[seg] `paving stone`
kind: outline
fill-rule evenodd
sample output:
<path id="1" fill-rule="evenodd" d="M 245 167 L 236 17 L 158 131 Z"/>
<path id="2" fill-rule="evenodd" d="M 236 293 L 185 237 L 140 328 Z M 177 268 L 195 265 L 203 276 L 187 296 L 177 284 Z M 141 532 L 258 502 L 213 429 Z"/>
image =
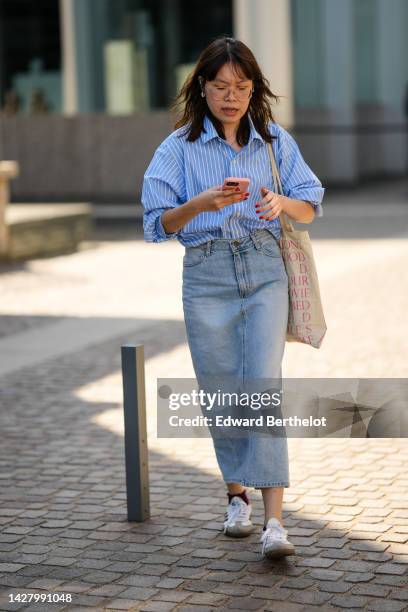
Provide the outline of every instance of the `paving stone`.
<path id="1" fill-rule="evenodd" d="M 69 593 L 83 593 L 90 590 L 95 588 L 95 585 L 88 582 L 81 582 L 77 581 L 73 582 L 64 582 L 60 585 L 62 586 L 55 589 L 56 591 L 60 590 Z"/>
<path id="2" fill-rule="evenodd" d="M 351 595 L 346 596 L 335 596 L 331 603 L 335 606 L 342 608 L 363 608 L 366 604 L 366 598 L 361 596 Z"/>
<path id="3" fill-rule="evenodd" d="M 41 579 L 39 579 L 29 583 L 28 588 L 39 589 L 48 590 L 46 591 L 51 591 L 55 589 L 63 583 L 63 580 Z"/>
<path id="4" fill-rule="evenodd" d="M 16 572 L 24 568 L 24 565 L 15 563 L 1 563 L 0 561 L 0 573 L 15 572 Z"/>
<path id="5" fill-rule="evenodd" d="M 385 574 L 390 574 L 394 576 L 397 575 L 402 575 L 406 574 L 407 570 L 406 566 L 404 564 L 390 563 L 380 563 L 375 570 L 376 573 Z"/>
<path id="6" fill-rule="evenodd" d="M 252 597 L 250 598 L 233 598 L 230 602 L 226 607 L 226 609 L 245 610 L 259 610 L 264 604 L 263 600 L 254 598 L 256 597 Z"/>
<path id="7" fill-rule="evenodd" d="M 393 560 L 393 555 L 387 552 L 386 553 L 368 552 L 370 553 L 364 552 L 360 554 L 360 559 L 363 561 L 376 562 L 376 563 L 389 561 Z"/>
<path id="8" fill-rule="evenodd" d="M 367 604 L 366 609 L 378 612 L 402 612 L 406 610 L 406 605 L 404 602 L 400 602 L 380 599 L 376 600 L 372 598 Z"/>
<path id="9" fill-rule="evenodd" d="M 86 573 L 83 575 L 83 579 L 88 582 L 93 583 L 101 584 L 105 584 L 109 582 L 112 582 L 120 578 L 122 574 L 118 573 L 109 572 L 101 570 L 102 571 L 98 571 L 90 573 Z"/>
<path id="10" fill-rule="evenodd" d="M 185 542 L 185 539 L 179 538 L 180 537 L 164 536 L 160 536 L 160 538 L 154 538 L 154 537 L 148 540 L 150 544 L 156 545 L 160 545 L 161 547 L 168 546 L 176 546 Z"/>
<path id="11" fill-rule="evenodd" d="M 352 528 L 348 533 L 348 538 L 350 541 L 354 541 L 359 540 L 366 541 L 370 539 L 374 541 L 381 537 L 381 533 L 379 532 L 373 532 L 369 533 L 369 536 L 367 531 L 354 531 Z"/>
<path id="12" fill-rule="evenodd" d="M 392 528 L 392 524 L 377 523 L 373 524 L 369 523 L 357 523 L 353 525 L 353 530 L 357 531 L 370 532 L 380 533 L 382 534 L 388 531 Z"/>
<path id="13" fill-rule="evenodd" d="M 209 592 L 213 591 L 216 587 L 217 583 L 211 580 L 206 578 L 198 580 L 192 580 L 184 582 L 183 587 L 184 590 L 198 592 Z"/>
<path id="14" fill-rule="evenodd" d="M 144 601 L 151 598 L 158 593 L 158 589 L 154 589 L 146 587 L 130 587 L 121 593 L 121 598 L 126 599 L 134 599 L 140 601 Z"/>
<path id="15" fill-rule="evenodd" d="M 251 587 L 240 584 L 235 584 L 219 583 L 214 586 L 212 590 L 216 593 L 222 593 L 227 595 L 242 596 L 249 595 L 253 589 Z"/>
<path id="16" fill-rule="evenodd" d="M 259 552 L 242 551 L 238 552 L 232 552 L 228 553 L 227 558 L 229 560 L 235 561 L 234 560 L 245 562 L 243 563 L 248 562 L 257 561 L 259 558 Z"/>
<path id="17" fill-rule="evenodd" d="M 351 573 L 346 573 L 344 576 L 344 580 L 356 583 L 361 582 L 367 582 L 373 579 L 376 576 L 372 573 L 368 572 L 361 572 L 363 573 L 355 572 L 349 572 Z"/>
<path id="18" fill-rule="evenodd" d="M 342 577 L 343 572 L 338 570 L 320 569 L 314 569 L 308 571 L 308 575 L 318 580 L 328 580 L 333 581 L 338 579 Z"/>
<path id="19" fill-rule="evenodd" d="M 294 602 L 315 605 L 319 605 L 326 603 L 332 596 L 331 594 L 322 592 L 314 591 L 291 591 L 289 595 L 289 599 Z"/>
<path id="20" fill-rule="evenodd" d="M 156 552 L 162 548 L 161 546 L 157 546 L 149 544 L 130 544 L 130 545 L 126 547 L 126 551 L 138 553 L 151 553 Z"/>
<path id="21" fill-rule="evenodd" d="M 301 566 L 321 568 L 327 568 L 334 564 L 336 560 L 324 558 L 314 557 L 315 558 L 305 559 L 301 559 L 297 564 Z"/>
<path id="22" fill-rule="evenodd" d="M 289 579 L 285 580 L 279 585 L 283 588 L 292 589 L 306 589 L 313 586 L 314 582 L 313 580 L 306 578 L 291 578 Z"/>
<path id="23" fill-rule="evenodd" d="M 200 568 L 179 567 L 174 567 L 167 573 L 167 577 L 172 578 L 188 578 L 196 580 L 200 579 L 208 573 L 208 570 L 204 568 L 200 569 Z"/>
<path id="24" fill-rule="evenodd" d="M 365 510 L 364 514 L 364 518 L 372 516 L 377 517 L 385 517 L 390 515 L 392 511 L 391 509 L 387 508 L 369 508 Z"/>
<path id="25" fill-rule="evenodd" d="M 160 600 L 172 602 L 179 603 L 191 596 L 191 592 L 187 591 L 183 591 L 170 589 L 164 589 L 159 592 L 154 596 L 154 600 Z"/>
<path id="26" fill-rule="evenodd" d="M 155 585 L 159 588 L 168 589 L 174 589 L 184 583 L 183 579 L 167 578 L 165 578 L 161 580 Z"/>
<path id="27" fill-rule="evenodd" d="M 138 565 L 137 570 L 138 574 L 143 574 L 151 576 L 153 575 L 156 576 L 160 576 L 164 574 L 169 571 L 169 566 L 167 565 L 160 565 L 147 564 L 143 565 Z"/>
<path id="28" fill-rule="evenodd" d="M 143 563 L 148 564 L 160 564 L 171 565 L 179 561 L 179 557 L 177 556 L 161 554 L 151 554 L 145 556 L 141 559 Z"/>
<path id="29" fill-rule="evenodd" d="M 94 587 L 90 590 L 90 594 L 94 595 L 98 595 L 106 597 L 116 597 L 120 593 L 124 591 L 127 587 L 125 585 L 113 584 L 106 584 L 108 585 L 103 585 L 99 587 Z"/>
<path id="30" fill-rule="evenodd" d="M 315 584 L 319 587 L 319 591 L 323 591 L 329 593 L 346 593 L 351 590 L 352 586 L 351 582 L 339 581 L 323 581 Z"/>
<path id="31" fill-rule="evenodd" d="M 318 542 L 317 538 L 312 536 L 310 537 L 298 537 L 294 536 L 296 537 L 290 537 L 291 542 L 296 546 L 301 546 L 305 547 L 310 546 Z"/>
<path id="32" fill-rule="evenodd" d="M 80 605 L 81 606 L 85 606 L 94 608 L 100 605 L 103 609 L 103 604 L 107 603 L 108 599 L 104 597 L 89 595 L 91 594 L 76 594 L 74 598 L 72 603 L 76 606 Z"/>
<path id="33" fill-rule="evenodd" d="M 264 573 L 271 574 L 272 570 L 275 576 L 299 576 L 305 573 L 305 567 L 298 567 L 290 562 L 286 561 L 276 562 L 266 559 L 254 564 L 248 564 L 246 568 L 248 572 L 252 572 L 258 575 Z"/>
<path id="34" fill-rule="evenodd" d="M 355 551 L 350 550 L 346 547 L 341 549 L 331 549 L 319 551 L 321 557 L 332 559 L 352 559 L 356 555 Z"/>
<path id="35" fill-rule="evenodd" d="M 352 572 L 357 572 L 361 573 L 368 572 L 375 572 L 379 564 L 361 561 L 347 560 L 339 560 L 336 567 L 341 570 Z"/>
<path id="36" fill-rule="evenodd" d="M 196 549 L 192 554 L 193 557 L 196 557 L 210 559 L 218 559 L 224 556 L 225 552 L 214 549 Z"/>
<path id="37" fill-rule="evenodd" d="M 246 584 L 255 586 L 259 586 L 270 587 L 283 579 L 280 575 L 276 576 L 270 573 L 268 574 L 262 574 L 257 576 L 255 575 L 247 575 L 245 572 L 240 578 L 240 584 Z"/>
<path id="38" fill-rule="evenodd" d="M 132 586 L 145 587 L 149 587 L 154 585 L 156 586 L 161 580 L 160 576 L 141 575 L 137 573 L 136 574 L 123 577 L 119 582 L 121 585 Z"/>
<path id="39" fill-rule="evenodd" d="M 392 590 L 390 594 L 390 598 L 393 599 L 408 601 L 408 588 L 404 588 L 406 589 L 396 589 Z"/>
<path id="40" fill-rule="evenodd" d="M 388 552 L 392 552 L 394 554 L 400 554 L 405 555 L 403 554 L 408 554 L 408 545 L 393 543 L 389 545 Z"/>
<path id="41" fill-rule="evenodd" d="M 380 574 L 378 574 L 375 579 L 377 584 L 380 584 L 394 586 L 406 586 L 406 577 L 404 576 L 397 576 L 385 574 L 384 575 Z"/>
<path id="42" fill-rule="evenodd" d="M 200 567 L 207 564 L 208 562 L 207 558 L 195 558 L 185 557 L 187 558 L 182 558 L 178 561 L 177 566 L 180 567 Z"/>
<path id="43" fill-rule="evenodd" d="M 240 574 L 238 575 L 232 572 L 215 572 L 211 571 L 208 575 L 208 579 L 211 580 L 219 582 L 233 582 L 242 575 Z"/>
<path id="44" fill-rule="evenodd" d="M 238 572 L 245 567 L 245 563 L 234 562 L 234 561 L 223 560 L 221 561 L 212 562 L 206 566 L 211 570 L 219 570 L 227 572 Z"/>
<path id="45" fill-rule="evenodd" d="M 351 589 L 352 594 L 359 595 L 363 595 L 369 597 L 387 597 L 390 592 L 390 588 L 384 586 L 373 584 L 357 584 Z"/>
<path id="46" fill-rule="evenodd" d="M 408 563 L 408 554 L 404 555 L 403 555 L 393 554 L 395 555 L 390 555 L 391 559 L 388 559 L 398 564 L 403 564 L 407 565 Z"/>
<path id="47" fill-rule="evenodd" d="M 137 601 L 133 599 L 125 599 L 119 598 L 112 601 L 106 605 L 106 609 L 117 611 L 122 610 L 137 610 L 138 608 L 137 604 L 143 603 L 141 601 Z"/>
<path id="48" fill-rule="evenodd" d="M 158 601 L 151 601 L 139 607 L 140 612 L 168 612 L 175 609 L 175 604 L 170 602 Z"/>
<path id="49" fill-rule="evenodd" d="M 208 605 L 220 607 L 221 603 L 226 601 L 226 597 L 220 594 L 211 593 L 207 593 L 203 592 L 204 593 L 195 593 L 189 598 L 188 603 L 191 604 Z"/>
<path id="50" fill-rule="evenodd" d="M 381 540 L 385 542 L 392 543 L 392 542 L 399 543 L 404 543 L 408 542 L 408 537 L 406 534 L 392 533 L 382 534 Z"/>
<path id="51" fill-rule="evenodd" d="M 350 543 L 350 548 L 354 550 L 361 551 L 367 551 L 371 552 L 375 551 L 378 552 L 382 552 L 391 546 L 387 543 L 378 541 L 372 541 L 368 542 L 364 541 L 354 541 Z"/>
<path id="52" fill-rule="evenodd" d="M 348 542 L 347 538 L 322 538 L 317 541 L 317 546 L 323 548 L 341 548 Z"/>
<path id="53" fill-rule="evenodd" d="M 183 605 L 178 608 L 178 612 L 212 612 L 214 611 L 214 607 L 210 606 L 196 605 L 191 604 L 193 605 Z"/>

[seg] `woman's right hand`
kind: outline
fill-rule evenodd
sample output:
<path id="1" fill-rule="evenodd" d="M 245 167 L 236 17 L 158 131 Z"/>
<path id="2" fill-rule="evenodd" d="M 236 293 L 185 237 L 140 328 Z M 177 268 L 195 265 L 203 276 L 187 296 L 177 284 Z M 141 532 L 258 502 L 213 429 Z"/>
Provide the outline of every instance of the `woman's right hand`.
<path id="1" fill-rule="evenodd" d="M 210 188 L 200 193 L 193 198 L 195 205 L 200 212 L 209 211 L 217 211 L 227 206 L 247 199 L 249 194 L 248 192 L 244 193 L 238 188 L 230 189 L 222 189 L 222 185 Z"/>

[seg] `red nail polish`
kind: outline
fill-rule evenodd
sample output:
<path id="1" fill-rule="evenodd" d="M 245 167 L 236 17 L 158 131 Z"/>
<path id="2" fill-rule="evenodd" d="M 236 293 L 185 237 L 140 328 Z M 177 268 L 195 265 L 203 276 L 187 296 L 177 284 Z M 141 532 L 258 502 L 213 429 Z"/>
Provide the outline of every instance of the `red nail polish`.
<path id="1" fill-rule="evenodd" d="M 262 216 L 258 217 L 261 219 L 264 219 L 264 217 Z"/>

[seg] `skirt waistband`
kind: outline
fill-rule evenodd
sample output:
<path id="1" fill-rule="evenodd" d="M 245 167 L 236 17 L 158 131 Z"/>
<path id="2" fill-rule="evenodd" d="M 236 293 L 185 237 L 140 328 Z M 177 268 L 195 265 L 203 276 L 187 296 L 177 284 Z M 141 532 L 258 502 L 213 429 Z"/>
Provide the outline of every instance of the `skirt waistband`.
<path id="1" fill-rule="evenodd" d="M 248 235 L 237 238 L 215 238 L 207 241 L 197 246 L 189 247 L 185 247 L 186 251 L 193 248 L 195 250 L 200 249 L 205 251 L 208 256 L 213 250 L 222 250 L 235 251 L 247 246 L 252 242 L 256 248 L 260 248 L 265 242 L 269 242 L 271 239 L 278 243 L 278 241 L 272 231 L 266 228 L 261 228 L 249 233 Z"/>

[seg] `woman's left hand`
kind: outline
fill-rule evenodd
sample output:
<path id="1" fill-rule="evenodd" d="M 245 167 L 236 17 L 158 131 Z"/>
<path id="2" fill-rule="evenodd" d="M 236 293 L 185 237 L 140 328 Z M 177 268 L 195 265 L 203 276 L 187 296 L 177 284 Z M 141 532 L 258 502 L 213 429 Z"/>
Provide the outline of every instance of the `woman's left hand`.
<path id="1" fill-rule="evenodd" d="M 283 198 L 280 194 L 276 194 L 276 193 L 265 188 L 261 188 L 261 192 L 263 197 L 261 201 L 255 203 L 256 211 L 260 218 L 270 221 L 276 219 L 284 209 L 283 206 Z"/>

